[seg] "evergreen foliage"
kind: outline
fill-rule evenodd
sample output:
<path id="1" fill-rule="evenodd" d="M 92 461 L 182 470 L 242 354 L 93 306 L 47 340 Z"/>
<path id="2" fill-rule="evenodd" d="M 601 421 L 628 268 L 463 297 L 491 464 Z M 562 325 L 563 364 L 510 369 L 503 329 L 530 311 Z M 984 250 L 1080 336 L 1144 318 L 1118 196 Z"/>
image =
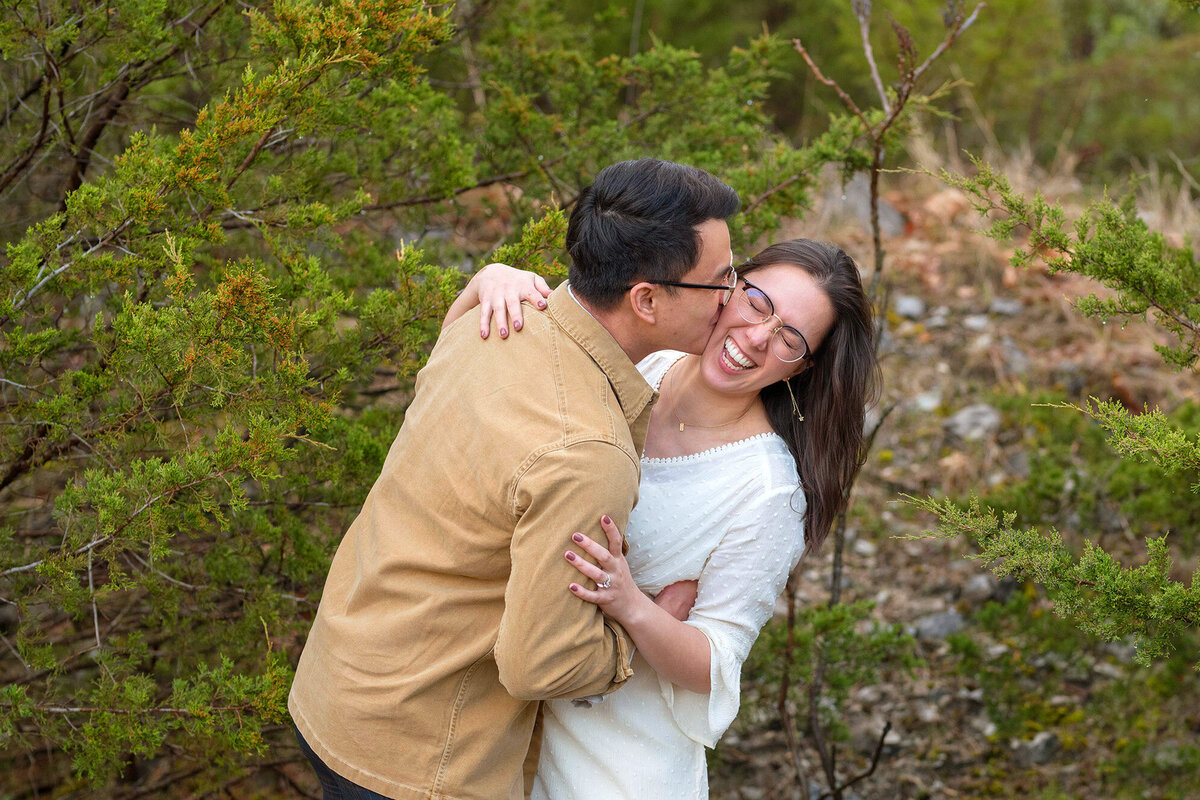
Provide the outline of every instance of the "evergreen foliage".
<path id="1" fill-rule="evenodd" d="M 1090 205 L 1072 225 L 1061 206 L 1048 203 L 1040 194 L 1028 199 L 1014 191 L 1006 178 L 979 161 L 974 177 L 943 174 L 943 180 L 967 192 L 979 213 L 993 217 L 988 234 L 1001 240 L 1021 229 L 1028 235 L 1027 245 L 1014 251 L 1013 265 L 1026 266 L 1039 257 L 1051 271 L 1066 271 L 1090 277 L 1112 290 L 1112 296 L 1089 296 L 1076 303 L 1081 314 L 1105 321 L 1150 320 L 1171 334 L 1175 344 L 1155 346 L 1167 363 L 1193 373 L 1200 354 L 1200 268 L 1191 247 L 1173 247 L 1137 217 L 1131 201 L 1116 204 L 1106 198 Z M 1200 570 L 1187 585 L 1173 578 L 1166 535 L 1145 537 L 1146 563 L 1129 567 L 1095 541 L 1094 535 L 1083 536 L 1082 553 L 1067 546 L 1058 528 L 1018 527 L 1015 512 L 997 514 L 973 498 L 965 507 L 950 499 L 908 499 L 917 506 L 937 515 L 941 536 L 965 535 L 979 546 L 978 558 L 993 563 L 994 572 L 1040 582 L 1059 613 L 1076 621 L 1084 629 L 1106 639 L 1135 638 L 1138 662 L 1146 665 L 1169 654 L 1182 633 L 1200 628 Z M 1193 496 L 1200 493 L 1200 434 L 1182 429 L 1157 409 L 1130 410 L 1115 401 L 1092 398 L 1082 405 L 1060 404 L 1059 408 L 1083 414 L 1098 425 L 1116 454 L 1154 465 L 1161 474 L 1186 476 Z M 1184 540 L 1195 540 L 1193 531 L 1183 531 Z"/>

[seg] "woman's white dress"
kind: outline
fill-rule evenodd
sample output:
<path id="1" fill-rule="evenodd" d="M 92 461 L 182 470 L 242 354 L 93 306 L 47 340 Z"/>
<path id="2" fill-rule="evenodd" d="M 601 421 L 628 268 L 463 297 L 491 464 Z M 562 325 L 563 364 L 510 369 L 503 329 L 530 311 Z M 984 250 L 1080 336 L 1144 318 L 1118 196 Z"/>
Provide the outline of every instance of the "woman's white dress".
<path id="1" fill-rule="evenodd" d="M 637 586 L 653 595 L 678 580 L 699 579 L 698 596 L 687 623 L 703 631 L 711 644 L 711 691 L 705 695 L 684 690 L 663 679 L 636 653 L 633 664 L 634 675 L 616 692 L 588 705 L 566 699 L 546 702 L 544 738 L 532 795 L 535 800 L 572 800 L 576 798 L 701 799 L 709 797 L 704 748 L 714 746 L 738 711 L 741 667 L 802 552 L 805 502 L 792 456 L 781 438 L 770 432 L 682 458 L 643 458 L 639 501 L 628 522 L 628 563 Z M 637 366 L 656 388 L 669 367 L 683 354 L 669 351 L 652 354 Z"/>

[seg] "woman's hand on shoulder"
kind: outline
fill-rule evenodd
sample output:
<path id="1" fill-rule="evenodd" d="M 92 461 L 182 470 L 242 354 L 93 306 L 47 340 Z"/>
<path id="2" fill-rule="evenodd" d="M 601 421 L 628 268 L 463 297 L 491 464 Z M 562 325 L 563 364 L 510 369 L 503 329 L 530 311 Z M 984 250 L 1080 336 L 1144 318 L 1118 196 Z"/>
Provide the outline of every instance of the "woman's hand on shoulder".
<path id="1" fill-rule="evenodd" d="M 478 298 L 480 318 L 480 336 L 487 339 L 494 319 L 501 339 L 507 338 L 510 329 L 518 332 L 523 327 L 522 300 L 527 301 L 542 310 L 551 291 L 545 280 L 534 272 L 517 269 L 501 263 L 492 263 L 481 269 L 470 281 Z"/>

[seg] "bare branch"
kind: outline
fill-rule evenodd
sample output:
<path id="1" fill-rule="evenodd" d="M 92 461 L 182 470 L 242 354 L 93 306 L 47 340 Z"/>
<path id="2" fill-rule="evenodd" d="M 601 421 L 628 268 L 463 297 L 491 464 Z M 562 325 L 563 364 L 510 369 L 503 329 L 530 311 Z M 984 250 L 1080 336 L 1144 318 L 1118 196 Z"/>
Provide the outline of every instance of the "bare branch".
<path id="1" fill-rule="evenodd" d="M 963 33 L 975 22 L 981 10 L 986 7 L 986 3 L 980 2 L 964 21 L 961 17 L 955 20 L 955 24 L 951 27 L 943 41 L 912 74 L 914 84 L 923 74 L 957 39 Z"/>
<path id="2" fill-rule="evenodd" d="M 857 0 L 854 4 L 854 10 L 859 22 L 860 36 L 864 52 L 877 93 L 880 99 L 881 106 L 886 113 L 890 112 L 890 104 L 878 68 L 870 38 L 870 17 L 871 5 L 870 0 Z"/>
<path id="3" fill-rule="evenodd" d="M 874 773 L 878 764 L 887 735 L 891 731 L 892 726 L 890 721 L 886 721 L 875 748 L 870 765 L 867 770 L 844 783 L 839 788 L 839 790 L 844 790 L 856 783 L 868 777 Z"/>
<path id="4" fill-rule="evenodd" d="M 825 76 L 813 60 L 798 38 L 793 40 L 793 45 L 803 58 L 818 81 L 833 88 L 849 110 L 857 116 L 863 124 L 865 129 L 870 132 L 872 127 L 862 111 L 858 107 L 853 100 L 836 81 Z"/>
<path id="5" fill-rule="evenodd" d="M 51 89 L 47 85 L 43 92 L 43 99 L 40 129 L 34 140 L 16 160 L 12 162 L 0 178 L 0 194 L 15 180 L 22 175 L 29 164 L 45 143 L 49 129 L 50 115 L 50 102 L 52 95 Z"/>

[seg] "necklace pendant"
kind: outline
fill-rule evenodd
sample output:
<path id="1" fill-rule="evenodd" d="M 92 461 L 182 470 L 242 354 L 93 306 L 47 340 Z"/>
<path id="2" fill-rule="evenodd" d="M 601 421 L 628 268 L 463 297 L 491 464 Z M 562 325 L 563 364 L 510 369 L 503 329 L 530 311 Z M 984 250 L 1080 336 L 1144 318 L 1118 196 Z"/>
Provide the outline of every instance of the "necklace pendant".
<path id="1" fill-rule="evenodd" d="M 685 423 L 681 422 L 679 424 L 679 432 L 683 432 L 685 428 Z"/>

